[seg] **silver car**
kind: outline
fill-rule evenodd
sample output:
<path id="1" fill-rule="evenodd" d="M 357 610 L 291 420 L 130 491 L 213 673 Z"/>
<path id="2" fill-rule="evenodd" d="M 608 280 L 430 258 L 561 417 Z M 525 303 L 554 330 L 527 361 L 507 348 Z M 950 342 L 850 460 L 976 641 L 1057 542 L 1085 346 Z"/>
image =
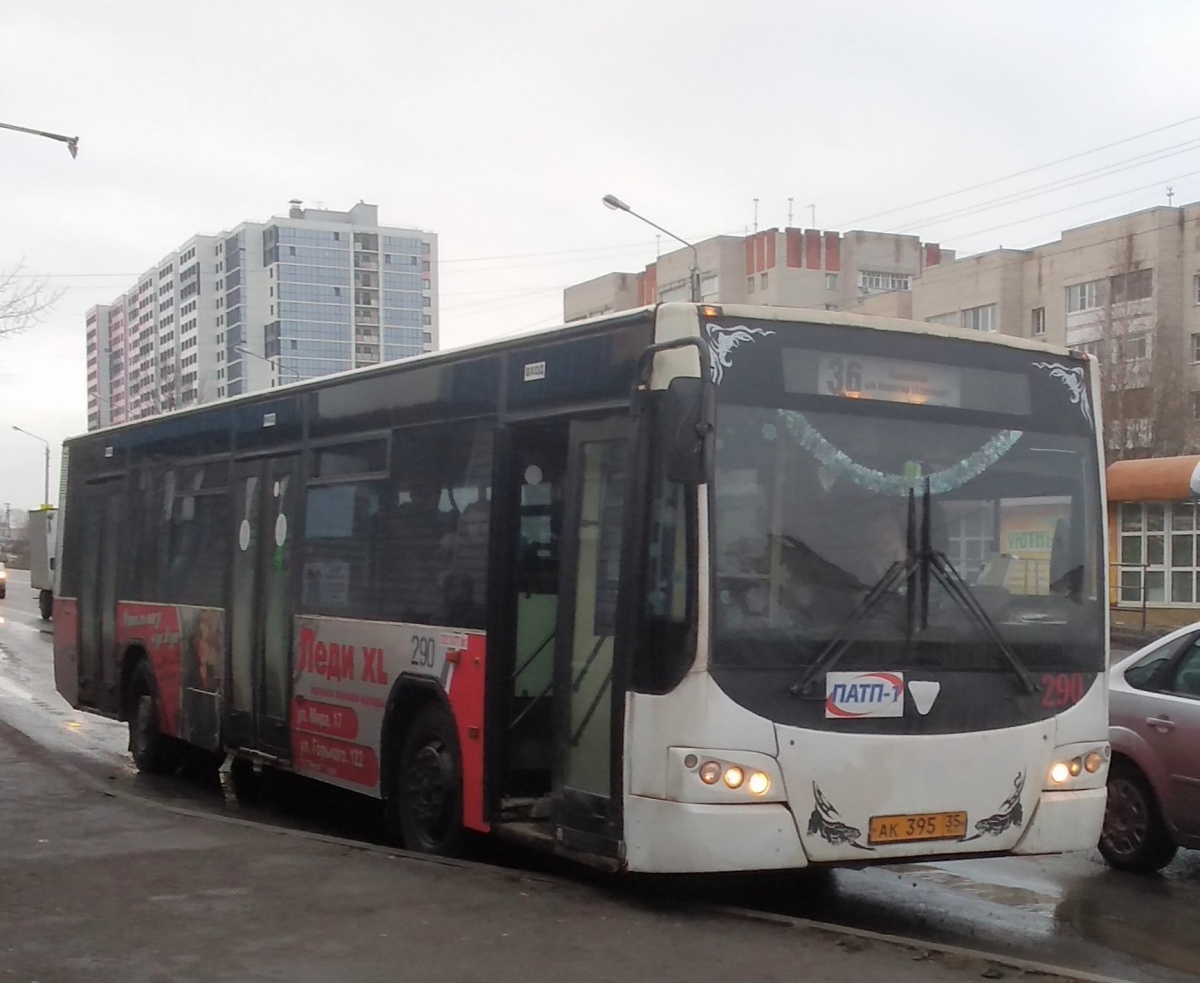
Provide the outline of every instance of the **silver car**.
<path id="1" fill-rule="evenodd" d="M 1200 622 L 1178 630 L 1128 656 L 1110 669 L 1110 739 L 1113 755 L 1108 782 L 1108 801 L 1099 849 L 1110 866 L 1149 873 L 1161 869 L 1173 859 L 1179 847 L 1200 848 Z"/>

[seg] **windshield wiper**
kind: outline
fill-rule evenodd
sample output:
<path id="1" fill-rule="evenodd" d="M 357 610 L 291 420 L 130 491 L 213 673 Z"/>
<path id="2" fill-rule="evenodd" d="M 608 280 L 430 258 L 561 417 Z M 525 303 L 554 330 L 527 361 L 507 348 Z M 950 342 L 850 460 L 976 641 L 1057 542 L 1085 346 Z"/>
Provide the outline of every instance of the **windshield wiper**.
<path id="1" fill-rule="evenodd" d="M 911 636 L 914 595 L 912 588 L 916 576 L 922 565 L 922 557 L 915 548 L 915 506 L 913 493 L 910 488 L 906 541 L 906 560 L 893 562 L 880 578 L 871 588 L 855 610 L 842 624 L 805 672 L 788 690 L 793 695 L 805 695 L 811 687 L 813 680 L 820 672 L 831 670 L 854 642 L 848 633 L 869 621 L 880 607 L 885 597 L 900 580 L 907 578 L 909 582 L 908 598 L 909 632 Z"/>
<path id="2" fill-rule="evenodd" d="M 908 523 L 906 534 L 907 558 L 903 563 L 896 561 L 871 590 L 855 612 L 843 624 L 800 678 L 788 691 L 793 695 L 804 695 L 810 690 L 813 680 L 820 672 L 831 670 L 853 643 L 854 639 L 847 637 L 849 632 L 869 620 L 895 582 L 904 576 L 909 578 L 908 601 L 908 638 L 911 642 L 914 610 L 916 599 L 913 589 L 915 576 L 918 572 L 921 610 L 920 628 L 924 631 L 928 626 L 931 574 L 1000 651 L 1019 679 L 1027 695 L 1037 692 L 1038 686 L 1024 664 L 1004 639 L 997 627 L 946 555 L 932 548 L 930 485 L 926 478 L 922 502 L 922 527 L 920 549 L 915 548 L 915 510 L 914 493 L 910 488 Z"/>

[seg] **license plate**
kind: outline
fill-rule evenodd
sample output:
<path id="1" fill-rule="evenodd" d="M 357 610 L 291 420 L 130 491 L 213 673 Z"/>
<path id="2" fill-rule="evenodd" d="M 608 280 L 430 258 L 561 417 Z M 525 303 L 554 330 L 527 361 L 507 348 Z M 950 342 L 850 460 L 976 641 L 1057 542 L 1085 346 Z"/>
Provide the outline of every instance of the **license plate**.
<path id="1" fill-rule="evenodd" d="M 967 834 L 967 812 L 942 812 L 937 813 L 878 816 L 870 818 L 868 842 L 872 844 L 884 844 L 931 840 L 961 839 Z"/>

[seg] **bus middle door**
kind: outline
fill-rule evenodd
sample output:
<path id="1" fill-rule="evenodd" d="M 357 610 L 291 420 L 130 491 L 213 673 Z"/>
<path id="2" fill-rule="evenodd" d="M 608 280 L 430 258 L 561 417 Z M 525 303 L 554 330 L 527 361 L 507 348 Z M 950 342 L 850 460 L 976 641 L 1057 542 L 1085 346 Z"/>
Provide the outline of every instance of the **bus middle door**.
<path id="1" fill-rule="evenodd" d="M 290 455 L 235 462 L 232 486 L 233 554 L 229 604 L 229 689 L 225 724 L 226 744 L 285 758 L 290 755 L 288 717 L 291 683 L 290 665 L 294 582 L 294 541 L 300 530 L 299 457 Z"/>

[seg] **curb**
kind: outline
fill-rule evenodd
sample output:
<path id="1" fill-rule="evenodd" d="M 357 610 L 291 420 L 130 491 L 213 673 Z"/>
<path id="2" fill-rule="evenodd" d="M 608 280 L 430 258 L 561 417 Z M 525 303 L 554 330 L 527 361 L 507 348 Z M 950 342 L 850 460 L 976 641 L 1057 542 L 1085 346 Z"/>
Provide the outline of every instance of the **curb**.
<path id="1" fill-rule="evenodd" d="M 964 958 L 1029 974 L 1056 977 L 1088 983 L 1131 983 L 1128 980 L 1016 957 L 942 943 L 926 942 L 901 936 L 816 921 L 804 918 L 729 906 L 714 906 L 711 910 L 733 917 L 811 931 L 825 933 L 885 944 L 917 953 L 933 953 Z"/>

